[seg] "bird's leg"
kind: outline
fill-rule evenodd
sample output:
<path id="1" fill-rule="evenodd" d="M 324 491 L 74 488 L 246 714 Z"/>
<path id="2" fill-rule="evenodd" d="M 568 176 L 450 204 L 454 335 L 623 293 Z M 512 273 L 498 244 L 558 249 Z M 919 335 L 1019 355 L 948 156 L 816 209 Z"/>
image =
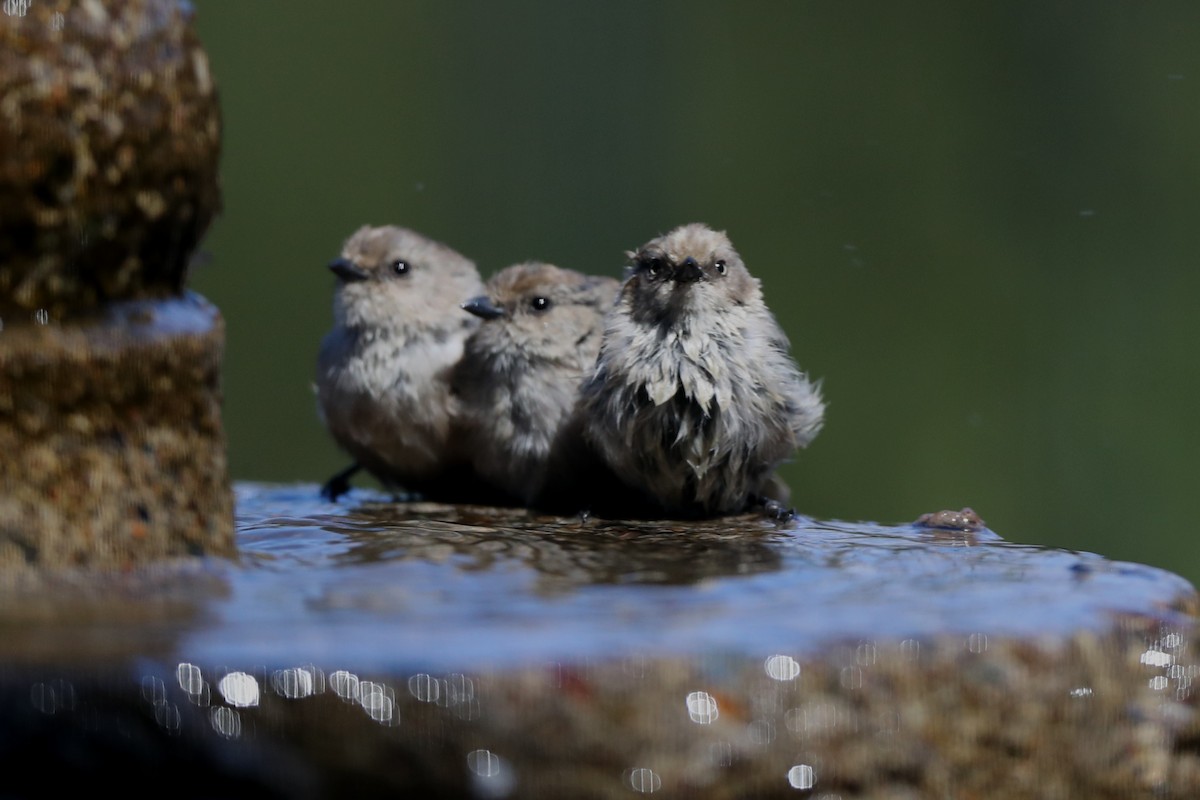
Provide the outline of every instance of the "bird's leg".
<path id="1" fill-rule="evenodd" d="M 338 498 L 350 490 L 349 479 L 362 468 L 356 461 L 334 475 L 322 486 L 320 493 L 322 497 L 332 502 L 336 502 Z"/>

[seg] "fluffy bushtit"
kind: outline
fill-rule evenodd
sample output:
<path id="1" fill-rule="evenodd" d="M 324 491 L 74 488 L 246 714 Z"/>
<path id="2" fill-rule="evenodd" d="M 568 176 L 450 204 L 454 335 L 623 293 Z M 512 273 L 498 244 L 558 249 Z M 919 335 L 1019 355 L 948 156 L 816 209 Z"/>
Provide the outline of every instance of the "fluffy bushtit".
<path id="1" fill-rule="evenodd" d="M 604 468 L 598 459 L 586 452 L 580 424 L 572 418 L 581 384 L 594 367 L 603 331 L 603 318 L 615 298 L 619 282 L 613 278 L 589 276 L 548 264 L 532 262 L 510 266 L 489 279 L 484 294 L 468 301 L 461 307 L 484 321 L 467 342 L 453 379 L 475 471 L 484 479 L 526 505 L 563 509 L 583 496 L 595 476 L 589 467 Z"/>
<path id="2" fill-rule="evenodd" d="M 788 339 L 763 301 L 760 282 L 749 273 L 727 236 L 702 224 L 687 224 L 649 242 L 630 255 L 631 264 L 615 305 L 609 315 L 595 371 L 582 390 L 581 407 L 588 437 L 617 475 L 652 498 L 668 514 L 691 516 L 742 512 L 757 502 L 779 511 L 768 496 L 775 469 L 798 448 L 809 444 L 821 427 L 825 407 L 817 388 L 790 358 Z"/>
<path id="3" fill-rule="evenodd" d="M 464 343 L 480 321 L 460 311 L 461 302 L 482 292 L 482 282 L 473 262 L 447 246 L 407 229 L 393 226 L 363 227 L 346 240 L 340 257 L 328 264 L 338 279 L 333 305 L 335 325 L 321 342 L 316 383 L 321 418 L 337 444 L 355 460 L 353 465 L 332 477 L 321 492 L 332 500 L 349 489 L 348 479 L 359 467 L 367 470 L 393 491 L 414 491 L 432 499 L 451 498 L 468 489 L 459 473 L 466 467 L 455 427 L 449 378 L 462 354 Z"/>

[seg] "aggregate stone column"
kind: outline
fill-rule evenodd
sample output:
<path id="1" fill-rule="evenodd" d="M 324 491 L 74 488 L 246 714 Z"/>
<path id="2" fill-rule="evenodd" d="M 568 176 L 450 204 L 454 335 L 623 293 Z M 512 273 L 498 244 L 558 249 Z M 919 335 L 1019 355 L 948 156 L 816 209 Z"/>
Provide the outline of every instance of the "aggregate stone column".
<path id="1" fill-rule="evenodd" d="M 220 122 L 217 94 L 204 52 L 193 30 L 190 5 L 170 0 L 40 0 L 0 5 L 0 566 L 124 566 L 177 555 L 233 554 L 233 515 L 220 413 L 220 363 L 225 330 L 218 309 L 185 288 L 192 252 L 221 206 L 218 173 Z"/>

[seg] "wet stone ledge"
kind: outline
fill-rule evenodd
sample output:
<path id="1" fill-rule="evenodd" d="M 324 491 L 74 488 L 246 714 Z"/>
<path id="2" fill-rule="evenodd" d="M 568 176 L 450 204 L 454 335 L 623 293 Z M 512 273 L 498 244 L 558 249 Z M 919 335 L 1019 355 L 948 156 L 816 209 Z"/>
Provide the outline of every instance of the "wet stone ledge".
<path id="1" fill-rule="evenodd" d="M 1190 798 L 1200 795 L 1200 726 L 1196 711 L 1196 593 L 1186 581 L 1163 570 L 1005 541 L 971 512 L 938 513 L 906 526 L 799 519 L 780 525 L 753 516 L 689 523 L 563 519 L 508 509 L 395 503 L 359 492 L 348 505 L 317 500 L 317 486 L 237 485 L 239 561 L 200 559 L 115 573 L 57 572 L 54 582 L 2 588 L 22 602 L 0 602 L 0 648 L 0 762 L 12 791 L 50 792 L 70 775 L 121 787 L 133 773 L 183 797 L 252 793 L 257 797 L 626 798 L 642 795 L 697 798 Z M 49 757 L 60 769 L 38 768 Z"/>
<path id="2" fill-rule="evenodd" d="M 233 497 L 227 478 L 219 383 L 225 326 L 216 308 L 197 295 L 177 299 L 128 301 L 111 305 L 88 323 L 13 326 L 0 330 L 0 453 L 0 566 L 0 581 L 23 569 L 83 565 L 110 569 L 174 555 L 234 555 Z"/>

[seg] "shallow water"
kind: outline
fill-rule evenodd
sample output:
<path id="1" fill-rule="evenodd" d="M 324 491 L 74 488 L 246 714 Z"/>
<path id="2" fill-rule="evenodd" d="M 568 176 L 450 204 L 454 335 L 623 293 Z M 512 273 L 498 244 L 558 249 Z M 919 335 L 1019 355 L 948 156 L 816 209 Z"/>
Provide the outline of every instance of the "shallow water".
<path id="1" fill-rule="evenodd" d="M 944 634 L 1058 637 L 1083 628 L 1105 628 L 1117 613 L 1168 614 L 1167 606 L 1193 592 L 1186 580 L 1160 569 L 1108 560 L 1097 555 L 1011 544 L 986 528 L 974 531 L 801 519 L 782 525 L 752 516 L 697 523 L 628 523 L 537 516 L 523 511 L 392 503 L 383 496 L 357 491 L 339 505 L 321 501 L 315 485 L 278 486 L 244 483 L 236 486 L 239 561 L 59 581 L 4 612 L 7 655 L 62 660 L 131 656 L 231 665 L 333 664 L 352 669 L 476 669 L 557 660 L 577 661 L 626 656 L 806 654 L 836 641 L 919 638 Z"/>

